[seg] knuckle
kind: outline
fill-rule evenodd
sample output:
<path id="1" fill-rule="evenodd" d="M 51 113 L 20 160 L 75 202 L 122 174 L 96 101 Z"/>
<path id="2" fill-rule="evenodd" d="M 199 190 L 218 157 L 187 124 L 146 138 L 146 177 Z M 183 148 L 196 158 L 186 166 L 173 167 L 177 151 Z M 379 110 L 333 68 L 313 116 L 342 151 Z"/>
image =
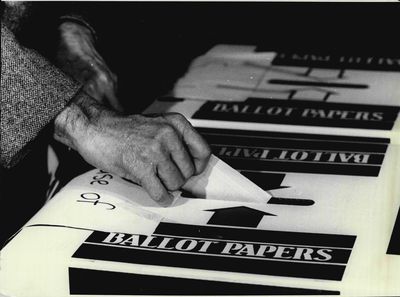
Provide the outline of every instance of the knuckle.
<path id="1" fill-rule="evenodd" d="M 111 82 L 111 81 L 107 75 L 103 72 L 102 71 L 98 73 L 97 76 L 98 81 L 99 81 L 104 84 L 110 84 Z"/>
<path id="2" fill-rule="evenodd" d="M 180 113 L 172 113 L 172 117 L 177 121 L 182 122 L 186 122 L 187 120 L 185 116 Z"/>
<path id="3" fill-rule="evenodd" d="M 141 174 L 143 179 L 150 180 L 154 175 L 156 171 L 156 164 L 151 161 L 146 161 L 148 162 L 145 162 L 142 169 L 141 168 L 142 173 Z"/>
<path id="4" fill-rule="evenodd" d="M 167 124 L 166 124 L 161 127 L 160 127 L 158 131 L 159 137 L 163 138 L 164 137 L 170 138 L 171 136 L 172 138 L 175 133 L 175 129 L 171 126 Z"/>
<path id="5" fill-rule="evenodd" d="M 141 148 L 143 148 L 138 154 L 140 159 L 146 170 L 150 169 L 154 170 L 154 166 L 156 166 L 158 162 L 158 161 L 162 159 L 161 157 L 164 156 L 164 151 L 161 143 L 157 141 L 153 141 L 149 142 L 145 145 Z"/>
<path id="6" fill-rule="evenodd" d="M 170 121 L 177 124 L 186 124 L 188 122 L 185 116 L 180 113 L 172 112 L 164 115 L 165 118 Z"/>
<path id="7" fill-rule="evenodd" d="M 152 153 L 158 153 L 162 152 L 162 145 L 159 141 L 155 140 L 151 142 L 149 146 L 151 154 Z"/>
<path id="8" fill-rule="evenodd" d="M 163 160 L 165 156 L 165 151 L 163 146 L 161 142 L 156 140 L 153 140 L 149 146 L 149 150 L 147 152 L 146 156 L 149 162 L 157 162 L 157 160 Z"/>

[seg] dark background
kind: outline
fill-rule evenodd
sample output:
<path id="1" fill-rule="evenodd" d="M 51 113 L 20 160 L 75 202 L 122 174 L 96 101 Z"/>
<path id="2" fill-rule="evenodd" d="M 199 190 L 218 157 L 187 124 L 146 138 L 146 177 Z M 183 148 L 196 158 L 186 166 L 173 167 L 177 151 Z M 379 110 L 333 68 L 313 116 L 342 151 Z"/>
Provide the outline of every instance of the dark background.
<path id="1" fill-rule="evenodd" d="M 400 11 L 398 3 L 232 3 L 191 2 L 186 3 L 124 2 L 85 2 L 65 3 L 44 2 L 35 3 L 33 13 L 24 29 L 20 34 L 27 46 L 36 48 L 51 59 L 56 45 L 56 25 L 58 16 L 71 11 L 85 16 L 98 33 L 98 48 L 113 71 L 118 75 L 119 81 L 118 95 L 129 112 L 134 113 L 140 112 L 156 98 L 165 94 L 172 89 L 174 82 L 184 74 L 191 60 L 205 52 L 213 46 L 220 43 L 258 45 L 268 50 L 379 56 L 400 57 L 400 48 L 398 26 Z M 30 218 L 42 206 L 46 185 L 40 179 L 46 171 L 46 146 L 41 146 L 32 152 L 28 158 L 7 174 L 7 179 L 1 177 L 3 183 L 10 186 L 8 192 L 1 188 L 3 220 L 5 213 L 9 215 L 6 222 L 3 221 L 0 242 L 8 237 Z M 65 159 L 73 170 L 80 161 L 78 157 L 72 155 Z M 64 170 L 64 175 L 74 176 L 77 172 Z"/>

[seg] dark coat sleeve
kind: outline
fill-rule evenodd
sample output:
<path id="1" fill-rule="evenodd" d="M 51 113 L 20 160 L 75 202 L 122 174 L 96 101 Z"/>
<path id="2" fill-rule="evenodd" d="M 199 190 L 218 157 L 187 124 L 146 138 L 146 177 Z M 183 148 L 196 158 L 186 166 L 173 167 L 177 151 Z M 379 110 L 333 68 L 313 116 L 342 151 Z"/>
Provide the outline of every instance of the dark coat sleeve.
<path id="1" fill-rule="evenodd" d="M 27 152 L 27 148 L 35 139 L 39 133 L 64 107 L 79 91 L 80 85 L 50 63 L 36 52 L 20 45 L 11 31 L 2 23 L 1 28 L 1 109 L 0 114 L 1 136 L 0 140 L 1 148 L 1 166 L 9 168 L 18 163 Z"/>

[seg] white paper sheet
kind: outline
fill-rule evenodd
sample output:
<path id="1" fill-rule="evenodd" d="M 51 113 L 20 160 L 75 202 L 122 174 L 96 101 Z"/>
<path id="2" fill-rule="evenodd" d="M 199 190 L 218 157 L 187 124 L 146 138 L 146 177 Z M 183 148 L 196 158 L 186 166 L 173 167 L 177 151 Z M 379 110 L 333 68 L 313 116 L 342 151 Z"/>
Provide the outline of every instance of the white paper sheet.
<path id="1" fill-rule="evenodd" d="M 271 195 L 266 192 L 244 176 L 214 155 L 212 155 L 206 168 L 202 174 L 193 177 L 184 185 L 183 189 L 190 192 L 196 197 L 209 199 L 233 201 L 238 201 L 262 203 L 267 203 Z"/>

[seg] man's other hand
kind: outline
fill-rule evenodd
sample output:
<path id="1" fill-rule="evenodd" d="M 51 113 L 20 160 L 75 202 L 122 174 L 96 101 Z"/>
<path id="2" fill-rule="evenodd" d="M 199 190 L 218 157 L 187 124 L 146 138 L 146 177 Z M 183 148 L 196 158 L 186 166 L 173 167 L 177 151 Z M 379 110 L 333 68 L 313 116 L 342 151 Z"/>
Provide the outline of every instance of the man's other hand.
<path id="1" fill-rule="evenodd" d="M 101 103 L 107 104 L 117 111 L 123 111 L 123 108 L 116 96 L 117 82 L 117 76 L 109 69 L 104 60 L 96 50 L 94 43 L 94 38 L 90 30 L 84 26 L 73 22 L 64 22 L 59 26 L 60 36 L 60 40 L 57 53 L 56 62 L 57 66 L 78 81 L 83 84 L 85 92 Z"/>
<path id="2" fill-rule="evenodd" d="M 167 206 L 173 201 L 168 191 L 178 190 L 191 176 L 199 174 L 205 169 L 211 153 L 208 145 L 202 137 L 194 129 L 184 116 L 175 113 L 149 116 L 139 115 L 123 116 L 98 105 L 91 99 L 87 97 L 77 100 L 68 106 L 56 119 L 56 139 L 77 150 L 86 161 L 96 167 L 113 173 L 136 182 L 145 188 L 153 199 L 162 205 Z"/>

